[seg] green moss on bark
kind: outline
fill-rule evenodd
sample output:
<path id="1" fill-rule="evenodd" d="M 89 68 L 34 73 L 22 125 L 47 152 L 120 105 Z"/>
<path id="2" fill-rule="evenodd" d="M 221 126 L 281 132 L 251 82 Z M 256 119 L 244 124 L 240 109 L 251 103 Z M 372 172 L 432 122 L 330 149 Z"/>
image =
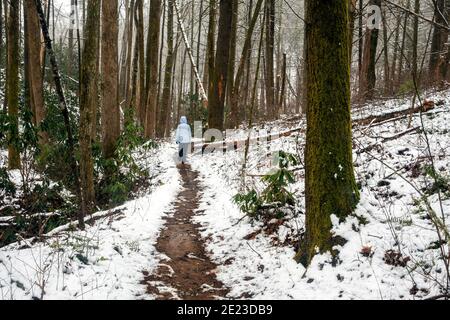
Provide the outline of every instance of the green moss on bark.
<path id="1" fill-rule="evenodd" d="M 306 234 L 297 257 L 298 261 L 307 266 L 317 252 L 331 251 L 333 244 L 331 215 L 335 215 L 342 220 L 351 214 L 359 200 L 359 194 L 355 180 L 352 156 L 352 145 L 350 99 L 350 66 L 348 52 L 349 43 L 348 30 L 349 26 L 348 9 L 348 4 L 347 0 L 331 1 L 308 0 L 307 5 L 307 64 L 307 124 L 307 141 L 305 154 L 306 172 Z"/>

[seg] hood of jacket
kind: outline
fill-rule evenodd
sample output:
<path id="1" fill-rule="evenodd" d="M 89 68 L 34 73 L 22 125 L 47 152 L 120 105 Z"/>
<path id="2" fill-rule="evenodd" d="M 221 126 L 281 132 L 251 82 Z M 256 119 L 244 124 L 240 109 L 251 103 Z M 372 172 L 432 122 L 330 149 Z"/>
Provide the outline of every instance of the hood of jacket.
<path id="1" fill-rule="evenodd" d="M 187 124 L 187 118 L 184 116 L 183 115 L 180 119 L 180 124 Z"/>

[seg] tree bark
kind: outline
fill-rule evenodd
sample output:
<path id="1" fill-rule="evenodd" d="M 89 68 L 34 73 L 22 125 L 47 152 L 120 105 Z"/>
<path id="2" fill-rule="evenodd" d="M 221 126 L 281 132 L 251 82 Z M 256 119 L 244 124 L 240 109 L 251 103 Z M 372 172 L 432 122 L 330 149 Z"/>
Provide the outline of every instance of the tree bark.
<path id="1" fill-rule="evenodd" d="M 7 34 L 7 67 L 6 92 L 7 90 L 6 102 L 10 124 L 8 136 L 8 166 L 10 170 L 19 169 L 21 165 L 20 156 L 20 152 L 18 148 L 19 130 L 19 78 L 20 50 L 19 46 L 20 32 L 20 7 L 19 9 L 20 2 L 13 1 L 8 3 Z"/>
<path id="2" fill-rule="evenodd" d="M 226 94 L 227 80 L 228 74 L 229 50 L 231 35 L 233 8 L 233 2 L 228 0 L 220 0 L 220 9 L 219 26 L 217 42 L 217 48 L 215 60 L 214 75 L 210 90 L 211 95 L 209 98 L 209 128 L 211 128 L 223 131 L 224 127 L 224 107 Z"/>
<path id="3" fill-rule="evenodd" d="M 71 9 L 70 10 L 69 20 L 68 41 L 67 55 L 68 57 L 67 68 L 67 72 L 69 76 L 72 76 L 72 68 L 74 56 L 74 31 L 76 27 L 75 14 L 75 12 L 76 0 L 70 0 Z"/>
<path id="4" fill-rule="evenodd" d="M 414 16 L 413 25 L 413 35 L 412 52 L 412 75 L 415 80 L 418 84 L 419 83 L 418 74 L 418 49 L 419 27 L 419 18 L 418 16 Z M 415 0 L 415 13 L 419 14 L 420 12 L 420 0 Z"/>
<path id="5" fill-rule="evenodd" d="M 123 32 L 122 39 L 122 45 L 120 61 L 119 90 L 119 98 L 121 105 L 126 97 L 126 84 L 127 62 L 127 51 L 128 45 L 129 39 L 128 41 L 129 19 L 129 0 L 125 0 L 124 7 L 125 5 L 125 19 Z"/>
<path id="6" fill-rule="evenodd" d="M 80 99 L 80 121 L 79 132 L 80 154 L 80 171 L 81 193 L 81 207 L 84 216 L 93 213 L 95 202 L 94 173 L 92 151 L 92 143 L 95 139 L 95 130 L 93 130 L 94 124 L 96 118 L 98 74 L 97 61 L 99 45 L 98 39 L 99 35 L 100 11 L 101 0 L 88 0 L 87 7 L 87 14 L 85 28 L 85 42 L 82 55 L 81 77 L 80 82 L 81 86 Z"/>
<path id="7" fill-rule="evenodd" d="M 399 15 L 396 25 L 395 36 L 393 53 L 392 62 L 390 70 L 390 74 L 391 80 L 390 78 L 391 88 L 391 93 L 394 93 L 395 88 L 395 84 L 398 56 L 400 44 L 400 31 L 402 23 L 402 17 L 403 16 Z"/>
<path id="8" fill-rule="evenodd" d="M 144 128 L 146 119 L 146 103 L 147 97 L 145 83 L 145 75 L 146 71 L 145 66 L 145 52 L 144 29 L 143 6 L 143 0 L 137 0 L 136 4 L 137 8 L 137 37 L 138 59 L 138 77 L 136 103 L 137 116 L 140 125 Z"/>
<path id="9" fill-rule="evenodd" d="M 448 38 L 449 33 L 448 30 L 440 27 L 436 24 L 447 25 L 448 12 L 449 8 L 448 7 L 447 0 L 437 0 L 433 3 L 435 4 L 434 13 L 434 20 L 436 23 L 434 27 L 432 39 L 430 59 L 429 66 L 429 78 L 433 84 L 439 84 L 439 82 L 443 81 L 448 68 L 447 63 L 445 63 L 446 49 L 447 51 L 446 45 Z"/>
<path id="10" fill-rule="evenodd" d="M 44 105 L 44 94 L 42 72 L 42 67 L 40 58 L 41 44 L 41 34 L 40 30 L 39 19 L 34 1 L 35 0 L 24 0 L 26 14 L 25 16 L 26 20 L 25 39 L 27 43 L 28 49 L 27 59 L 26 63 L 28 64 L 28 76 L 27 76 L 29 88 L 29 94 L 31 109 L 33 113 L 33 119 L 34 125 L 38 127 L 39 131 L 39 142 L 42 146 L 47 138 L 46 133 L 41 131 L 39 126 L 40 126 L 46 115 Z"/>
<path id="11" fill-rule="evenodd" d="M 283 111 L 285 113 L 286 113 L 285 104 L 286 86 L 287 68 L 287 55 L 285 52 L 283 55 L 283 60 L 281 72 L 281 85 L 279 99 L 278 104 Z"/>
<path id="12" fill-rule="evenodd" d="M 383 34 L 383 43 L 384 47 L 383 51 L 384 55 L 384 94 L 388 96 L 390 89 L 391 91 L 390 75 L 389 54 L 389 46 L 388 27 L 386 15 L 387 14 L 385 9 L 384 7 L 382 12 Z"/>
<path id="13" fill-rule="evenodd" d="M 135 0 L 130 0 L 129 12 L 128 14 L 129 18 L 127 32 L 127 53 L 126 64 L 125 87 L 125 99 L 126 109 L 129 110 L 132 106 L 132 89 L 133 57 L 133 37 L 135 4 Z M 126 119 L 125 123 L 126 122 L 130 119 Z"/>
<path id="14" fill-rule="evenodd" d="M 308 83 L 307 88 L 307 126 L 305 160 L 306 174 L 305 186 L 306 194 L 306 230 L 305 237 L 301 244 L 297 259 L 305 265 L 309 265 L 316 252 L 322 252 L 331 251 L 335 243 L 331 231 L 332 227 L 331 216 L 333 215 L 342 220 L 349 216 L 355 208 L 359 198 L 359 194 L 355 180 L 352 156 L 352 141 L 350 107 L 350 77 L 348 23 L 348 4 L 346 0 L 328 1 L 306 0 L 307 10 L 306 21 L 309 22 L 306 29 Z"/>
<path id="15" fill-rule="evenodd" d="M 364 44 L 363 55 L 362 67 L 359 86 L 360 86 L 360 97 L 361 101 L 365 101 L 373 99 L 376 82 L 376 75 L 375 71 L 376 65 L 376 58 L 378 42 L 379 34 L 379 29 L 376 28 L 372 29 L 367 28 L 365 38 Z M 381 7 L 381 0 L 370 0 L 368 4 Z"/>
<path id="16" fill-rule="evenodd" d="M 102 38 L 101 47 L 102 99 L 101 120 L 102 126 L 102 148 L 105 159 L 110 159 L 114 157 L 117 142 L 120 135 L 120 116 L 119 99 L 118 95 L 119 91 L 118 85 L 119 81 L 118 50 L 118 38 L 119 34 L 118 17 L 118 5 L 117 1 L 102 1 Z"/>
<path id="17" fill-rule="evenodd" d="M 239 0 L 233 0 L 233 10 L 231 30 L 230 44 L 229 48 L 230 48 L 228 67 L 227 88 L 227 104 L 231 105 L 232 98 L 235 84 L 235 65 L 236 61 L 237 39 L 237 25 L 239 17 Z M 225 121 L 231 125 L 226 127 L 235 127 L 238 125 L 238 121 L 236 118 L 229 121 L 233 117 L 229 117 L 228 121 Z"/>
<path id="18" fill-rule="evenodd" d="M 210 105 L 209 99 L 213 96 L 214 92 L 213 87 L 214 83 L 215 71 L 215 52 L 216 48 L 215 46 L 216 26 L 216 22 L 217 12 L 216 7 L 217 3 L 216 0 L 209 0 L 209 22 L 207 40 L 207 54 L 206 61 L 207 59 L 206 67 L 208 74 L 208 80 L 206 81 L 208 90 L 208 104 Z"/>
<path id="19" fill-rule="evenodd" d="M 399 87 L 401 83 L 403 74 L 403 65 L 405 53 L 406 39 L 408 35 L 407 30 L 409 16 L 409 12 L 405 12 L 405 18 L 404 16 L 403 26 L 402 31 L 403 29 L 402 37 L 402 41 L 400 50 L 398 68 L 396 82 L 394 86 Z M 407 8 L 409 11 L 411 2 L 412 1 L 408 0 L 407 4 Z"/>
<path id="20" fill-rule="evenodd" d="M 277 116 L 275 93 L 275 86 L 274 63 L 275 35 L 275 0 L 266 0 L 266 27 L 265 35 L 266 33 L 265 54 L 265 61 L 266 103 L 266 108 L 268 112 L 267 116 L 269 120 L 274 120 Z"/>
<path id="21" fill-rule="evenodd" d="M 148 90 L 146 114 L 145 136 L 148 138 L 154 138 L 156 131 L 156 112 L 158 97 L 158 80 L 159 58 L 160 31 L 161 13 L 161 0 L 151 0 L 150 6 L 151 6 L 149 31 L 148 39 L 152 44 L 147 52 L 148 58 L 148 75 L 149 79 L 148 84 Z"/>
<path id="22" fill-rule="evenodd" d="M 164 86 L 163 90 L 161 107 L 160 118 L 158 119 L 157 132 L 157 136 L 161 138 L 166 137 L 167 127 L 167 120 L 169 116 L 171 100 L 172 76 L 174 60 L 174 34 L 173 30 L 174 22 L 174 0 L 168 0 L 167 27 L 167 54 L 165 70 L 164 81 Z"/>

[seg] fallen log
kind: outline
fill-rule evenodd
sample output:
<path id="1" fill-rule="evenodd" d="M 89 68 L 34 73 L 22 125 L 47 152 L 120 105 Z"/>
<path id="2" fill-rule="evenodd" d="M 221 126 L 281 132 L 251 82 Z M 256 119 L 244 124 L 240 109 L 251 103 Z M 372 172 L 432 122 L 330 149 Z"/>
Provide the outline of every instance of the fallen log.
<path id="1" fill-rule="evenodd" d="M 357 126 L 382 123 L 385 123 L 385 121 L 394 121 L 406 118 L 410 115 L 422 112 L 427 112 L 434 109 L 435 105 L 433 101 L 425 101 L 423 105 L 414 108 L 410 108 L 402 110 L 399 110 L 384 114 L 380 115 L 375 115 L 353 121 L 353 127 Z"/>
<path id="2" fill-rule="evenodd" d="M 421 128 L 419 127 L 414 127 L 416 128 L 409 129 L 393 136 L 383 138 L 382 140 L 377 142 L 362 149 L 357 150 L 356 153 L 359 154 L 369 152 L 375 148 L 381 143 L 385 143 L 394 140 L 398 139 L 406 135 L 416 132 L 420 132 Z"/>
<path id="3" fill-rule="evenodd" d="M 255 137 L 250 139 L 230 141 L 222 141 L 210 143 L 205 143 L 201 144 L 197 143 L 192 143 L 191 148 L 193 153 L 201 150 L 202 155 L 209 150 L 211 154 L 216 151 L 223 152 L 231 151 L 235 151 L 246 145 L 247 143 L 254 144 L 261 142 L 266 142 L 266 143 L 277 140 L 284 137 L 288 137 L 296 133 L 301 132 L 305 130 L 305 128 L 297 128 L 279 133 Z"/>

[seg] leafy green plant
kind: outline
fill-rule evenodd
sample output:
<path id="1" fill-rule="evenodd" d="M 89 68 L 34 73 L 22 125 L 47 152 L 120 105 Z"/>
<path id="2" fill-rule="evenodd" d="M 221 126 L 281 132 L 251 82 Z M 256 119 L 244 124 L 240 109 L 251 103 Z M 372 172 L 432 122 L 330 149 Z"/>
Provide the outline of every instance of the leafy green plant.
<path id="1" fill-rule="evenodd" d="M 280 151 L 278 155 L 278 170 L 270 173 L 262 177 L 262 181 L 267 185 L 260 194 L 254 189 L 245 194 L 238 194 L 234 196 L 233 200 L 245 214 L 257 220 L 263 217 L 275 217 L 279 218 L 285 216 L 287 207 L 293 207 L 295 204 L 295 199 L 293 194 L 288 190 L 288 186 L 293 183 L 295 183 L 295 178 L 293 173 L 289 168 L 292 166 L 297 166 L 299 163 L 297 156 L 283 151 Z"/>
<path id="2" fill-rule="evenodd" d="M 425 166 L 424 169 L 424 174 L 432 179 L 432 184 L 428 187 L 427 192 L 429 194 L 434 194 L 438 192 L 441 192 L 449 196 L 450 196 L 450 178 L 441 174 L 435 170 L 432 166 Z"/>
<path id="3" fill-rule="evenodd" d="M 0 195 L 5 195 L 14 196 L 16 192 L 16 188 L 15 184 L 11 181 L 7 172 L 6 168 L 2 167 L 0 167 Z"/>
<path id="4" fill-rule="evenodd" d="M 148 177 L 148 173 L 138 164 L 133 156 L 133 152 L 139 148 L 148 149 L 156 147 L 156 143 L 152 141 L 145 141 L 142 134 L 142 128 L 136 125 L 134 121 L 125 121 L 126 125 L 117 143 L 114 158 L 105 160 L 98 144 L 94 149 L 94 157 L 96 160 L 97 176 L 101 177 L 100 182 L 97 187 L 101 204 L 108 206 L 115 206 L 121 204 L 130 198 L 130 195 L 139 183 L 139 182 Z M 133 113 L 130 109 L 125 115 L 126 119 L 133 119 Z"/>
<path id="5" fill-rule="evenodd" d="M 241 211 L 245 213 L 251 217 L 256 217 L 258 211 L 261 207 L 263 203 L 262 204 L 262 200 L 258 195 L 258 193 L 254 190 L 252 190 L 246 194 L 239 194 L 235 195 L 233 199 L 235 203 L 239 205 Z"/>

